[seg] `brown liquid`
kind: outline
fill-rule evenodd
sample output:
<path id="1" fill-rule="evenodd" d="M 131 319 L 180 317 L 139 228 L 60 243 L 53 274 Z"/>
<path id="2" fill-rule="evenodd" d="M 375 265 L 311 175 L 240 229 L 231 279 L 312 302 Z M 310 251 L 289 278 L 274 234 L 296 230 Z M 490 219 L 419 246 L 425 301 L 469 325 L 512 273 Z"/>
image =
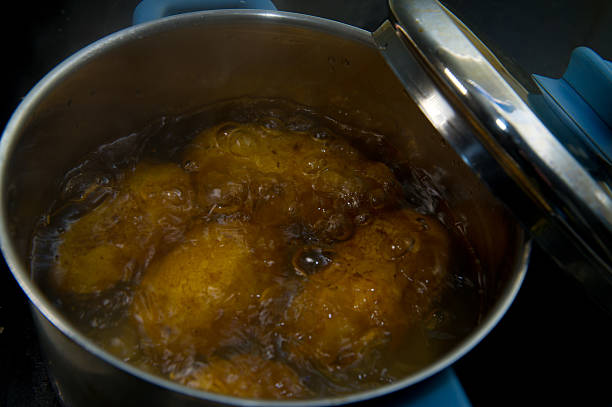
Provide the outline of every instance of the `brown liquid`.
<path id="1" fill-rule="evenodd" d="M 143 131 L 101 147 L 68 173 L 58 197 L 33 236 L 32 273 L 58 305 L 90 338 L 124 361 L 192 387 L 239 396 L 259 398 L 307 398 L 343 394 L 391 383 L 428 365 L 462 340 L 479 321 L 483 287 L 477 287 L 478 263 L 432 186 L 422 182 L 422 171 L 397 167 L 398 153 L 379 135 L 356 129 L 289 102 L 266 100 L 237 100 L 177 118 L 164 118 Z M 444 219 L 454 227 L 448 228 L 437 219 Z"/>

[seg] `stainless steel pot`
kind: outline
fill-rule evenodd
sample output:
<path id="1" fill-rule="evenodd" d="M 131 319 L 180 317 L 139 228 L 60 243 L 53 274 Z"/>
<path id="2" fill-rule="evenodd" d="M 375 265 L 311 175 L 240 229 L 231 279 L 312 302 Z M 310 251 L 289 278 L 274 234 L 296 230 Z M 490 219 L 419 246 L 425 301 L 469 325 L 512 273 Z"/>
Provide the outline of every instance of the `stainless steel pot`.
<path id="1" fill-rule="evenodd" d="M 30 300 L 43 347 L 60 397 L 68 406 L 91 405 L 316 405 L 339 404 L 364 400 L 406 388 L 444 369 L 476 345 L 494 326 L 512 302 L 525 273 L 530 246 L 523 229 L 440 134 L 385 63 L 369 32 L 328 20 L 283 12 L 224 10 L 176 16 L 124 30 L 95 43 L 65 61 L 45 77 L 27 96 L 7 125 L 0 144 L 1 200 L 0 234 L 2 250 L 12 272 Z M 385 134 L 406 160 L 435 177 L 442 195 L 465 221 L 465 230 L 483 265 L 489 301 L 480 325 L 455 348 L 430 366 L 400 381 L 371 391 L 327 399 L 277 402 L 246 400 L 189 389 L 131 367 L 96 346 L 73 327 L 29 277 L 29 241 L 36 220 L 45 209 L 63 174 L 96 146 L 140 129 L 162 115 L 182 113 L 216 101 L 241 96 L 273 97 L 290 99 L 347 122 Z"/>

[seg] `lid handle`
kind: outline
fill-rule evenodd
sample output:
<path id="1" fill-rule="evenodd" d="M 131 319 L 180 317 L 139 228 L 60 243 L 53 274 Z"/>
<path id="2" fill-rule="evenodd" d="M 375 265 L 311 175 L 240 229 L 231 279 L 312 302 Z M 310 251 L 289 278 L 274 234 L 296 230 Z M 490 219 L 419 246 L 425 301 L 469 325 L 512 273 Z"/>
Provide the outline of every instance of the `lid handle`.
<path id="1" fill-rule="evenodd" d="M 608 167 L 612 165 L 612 62 L 606 61 L 591 49 L 584 47 L 578 47 L 572 53 L 568 67 L 562 78 L 553 79 L 538 75 L 531 75 L 542 93 L 545 104 L 534 103 L 534 109 L 545 123 L 568 149 L 580 160 L 580 157 L 586 157 L 592 161 L 604 161 Z M 595 154 L 597 158 L 590 157 Z"/>

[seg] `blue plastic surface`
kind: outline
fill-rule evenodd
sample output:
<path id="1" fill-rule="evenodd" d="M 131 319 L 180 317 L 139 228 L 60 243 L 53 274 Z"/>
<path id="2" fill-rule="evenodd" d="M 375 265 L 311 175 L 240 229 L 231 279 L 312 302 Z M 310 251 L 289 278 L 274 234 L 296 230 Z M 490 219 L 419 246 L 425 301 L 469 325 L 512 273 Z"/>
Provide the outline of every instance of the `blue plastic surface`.
<path id="1" fill-rule="evenodd" d="M 593 162 L 589 163 L 584 160 L 604 162 L 607 166 L 612 165 L 612 63 L 604 60 L 593 51 L 585 47 L 580 47 L 573 50 L 568 67 L 562 78 L 552 79 L 537 75 L 532 76 L 542 92 L 544 103 L 537 102 L 533 104 L 535 112 L 557 137 L 586 167 L 600 165 Z M 537 100 L 537 96 L 530 96 L 530 101 Z"/>
<path id="2" fill-rule="evenodd" d="M 449 367 L 430 378 L 410 387 L 405 390 L 364 403 L 366 404 L 403 407 L 470 407 L 471 405 L 453 369 Z M 237 8 L 244 9 L 258 9 L 277 10 L 270 0 L 142 0 L 134 10 L 133 19 L 134 25 L 177 14 L 196 11 Z"/>
<path id="3" fill-rule="evenodd" d="M 452 368 L 448 368 L 434 376 L 418 384 L 412 386 L 404 392 L 399 392 L 393 399 L 385 400 L 379 400 L 385 403 L 377 404 L 377 400 L 373 400 L 374 405 L 384 405 L 386 407 L 470 407 L 471 404 L 464 391 L 457 376 Z"/>
<path id="4" fill-rule="evenodd" d="M 136 7 L 133 14 L 133 25 L 144 23 L 168 16 L 189 12 L 208 10 L 225 9 L 253 9 L 276 10 L 276 8 L 270 0 L 143 0 Z"/>
<path id="5" fill-rule="evenodd" d="M 590 106 L 595 113 L 604 121 L 607 126 L 612 128 L 612 62 L 603 60 L 599 55 L 589 48 L 583 47 L 578 47 L 573 52 L 567 69 L 563 78 Z"/>

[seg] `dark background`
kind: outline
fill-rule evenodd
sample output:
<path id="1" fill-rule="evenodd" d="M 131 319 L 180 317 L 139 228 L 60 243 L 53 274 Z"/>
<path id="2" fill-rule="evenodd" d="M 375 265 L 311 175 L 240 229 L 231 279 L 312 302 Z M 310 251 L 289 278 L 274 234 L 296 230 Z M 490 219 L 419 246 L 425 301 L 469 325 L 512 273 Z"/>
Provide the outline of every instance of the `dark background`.
<path id="1" fill-rule="evenodd" d="M 612 406 L 612 349 L 612 318 L 590 302 L 575 282 L 547 260 L 540 250 L 535 248 L 525 282 L 513 305 L 500 323 L 476 348 L 453 366 L 474 406 L 522 405 L 527 403 L 592 406 Z M 526 83 L 531 72 L 556 77 L 562 75 L 572 49 L 581 45 L 589 46 L 605 58 L 612 59 L 612 2 L 605 0 L 507 1 L 445 0 L 445 4 L 484 41 L 519 79 Z M 99 38 L 130 25 L 132 11 L 139 0 L 60 0 L 54 1 L 9 2 L 3 5 L 3 22 L 0 26 L 4 72 L 0 97 L 0 123 L 3 127 L 27 91 L 51 69 L 68 56 Z M 60 405 L 49 382 L 32 323 L 27 301 L 4 264 L 0 262 L 0 407 L 56 407 Z M 338 20 L 373 31 L 388 15 L 386 0 L 356 0 L 343 2 L 328 0 L 273 0 L 280 10 L 300 12 Z"/>

